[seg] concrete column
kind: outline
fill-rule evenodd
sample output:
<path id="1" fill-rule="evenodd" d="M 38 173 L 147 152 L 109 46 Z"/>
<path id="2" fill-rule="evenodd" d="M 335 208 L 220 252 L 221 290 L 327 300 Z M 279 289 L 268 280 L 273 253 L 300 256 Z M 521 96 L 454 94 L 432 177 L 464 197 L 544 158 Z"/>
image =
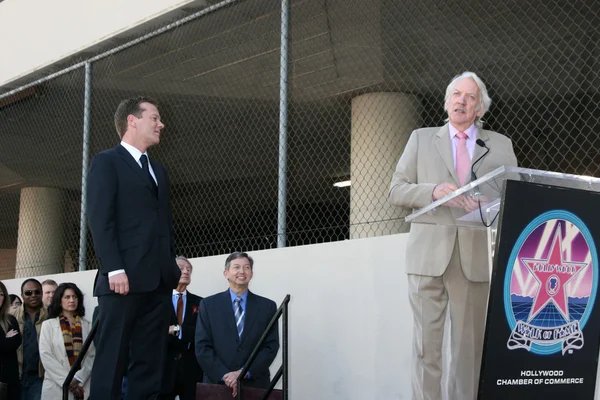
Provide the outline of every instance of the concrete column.
<path id="1" fill-rule="evenodd" d="M 403 217 L 409 214 L 410 210 L 402 210 L 387 203 L 387 195 L 392 176 L 399 158 L 403 151 L 411 132 L 421 125 L 420 104 L 416 96 L 400 93 L 368 93 L 352 99 L 351 156 L 351 167 L 350 238 L 363 238 L 404 232 L 408 231 L 408 225 L 403 223 Z"/>
<path id="2" fill-rule="evenodd" d="M 42 187 L 30 187 L 21 189 L 18 234 L 15 277 L 19 278 L 58 273 L 63 272 L 65 252 L 65 228 L 64 224 L 65 214 L 65 203 L 62 191 L 58 189 Z"/>

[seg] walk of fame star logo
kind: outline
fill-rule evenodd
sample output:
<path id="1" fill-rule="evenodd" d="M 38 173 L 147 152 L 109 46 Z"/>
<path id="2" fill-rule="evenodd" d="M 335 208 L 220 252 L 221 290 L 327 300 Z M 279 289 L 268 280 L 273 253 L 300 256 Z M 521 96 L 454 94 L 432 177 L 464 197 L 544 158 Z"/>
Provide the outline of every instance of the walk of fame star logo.
<path id="1" fill-rule="evenodd" d="M 507 342 L 507 349 L 516 351 L 523 349 L 536 355 L 571 354 L 575 351 L 583 349 L 585 345 L 584 330 L 594 311 L 598 287 L 599 261 L 594 238 L 586 224 L 576 215 L 566 210 L 551 210 L 537 216 L 522 230 L 513 246 L 507 262 L 503 293 L 503 301 L 506 319 L 511 332 Z"/>
<path id="2" fill-rule="evenodd" d="M 549 303 L 553 303 L 566 322 L 570 322 L 569 313 L 567 287 L 570 281 L 587 267 L 588 263 L 580 262 L 567 261 L 563 259 L 562 238 L 561 229 L 556 229 L 549 253 L 546 259 L 530 259 L 522 258 L 521 261 L 527 268 L 537 282 L 538 285 L 536 294 L 534 298 L 528 318 L 528 322 L 534 319 Z"/>

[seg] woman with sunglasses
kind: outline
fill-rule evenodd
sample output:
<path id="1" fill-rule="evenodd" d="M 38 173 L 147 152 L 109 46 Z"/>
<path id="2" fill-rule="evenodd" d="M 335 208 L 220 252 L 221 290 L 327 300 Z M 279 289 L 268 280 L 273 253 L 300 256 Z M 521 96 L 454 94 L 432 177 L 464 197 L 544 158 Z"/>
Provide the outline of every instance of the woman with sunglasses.
<path id="1" fill-rule="evenodd" d="M 90 323 L 83 319 L 85 312 L 82 291 L 73 283 L 62 283 L 57 287 L 48 310 L 49 317 L 42 325 L 39 344 L 40 358 L 45 370 L 44 380 L 42 390 L 42 400 L 53 400 L 62 398 L 62 386 L 70 370 L 79 354 L 91 328 Z M 69 387 L 69 399 L 74 400 L 87 399 L 89 395 L 90 376 L 95 354 L 93 343 L 89 348 L 80 368 L 76 373 Z"/>
<path id="2" fill-rule="evenodd" d="M 14 316 L 9 314 L 10 306 L 10 300 L 8 292 L 4 284 L 0 281 L 0 382 L 7 384 L 7 400 L 19 400 L 19 375 L 17 355 L 17 348 L 21 345 L 22 340 L 17 321 Z"/>

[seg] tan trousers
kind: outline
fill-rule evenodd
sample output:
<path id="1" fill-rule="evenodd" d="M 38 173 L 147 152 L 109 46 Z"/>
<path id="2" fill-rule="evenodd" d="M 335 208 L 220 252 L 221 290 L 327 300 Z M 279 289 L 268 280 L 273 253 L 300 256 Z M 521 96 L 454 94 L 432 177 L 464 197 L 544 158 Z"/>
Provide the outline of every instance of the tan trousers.
<path id="1" fill-rule="evenodd" d="M 442 276 L 438 277 L 408 274 L 409 298 L 413 313 L 413 336 L 412 399 L 417 400 L 442 400 L 441 382 L 442 374 L 442 345 L 447 308 L 450 312 L 451 333 L 451 355 L 447 400 L 467 400 L 476 399 L 483 345 L 483 338 L 489 288 L 489 282 L 473 282 L 466 279 L 461 268 L 458 244 L 456 244 L 448 267 Z"/>

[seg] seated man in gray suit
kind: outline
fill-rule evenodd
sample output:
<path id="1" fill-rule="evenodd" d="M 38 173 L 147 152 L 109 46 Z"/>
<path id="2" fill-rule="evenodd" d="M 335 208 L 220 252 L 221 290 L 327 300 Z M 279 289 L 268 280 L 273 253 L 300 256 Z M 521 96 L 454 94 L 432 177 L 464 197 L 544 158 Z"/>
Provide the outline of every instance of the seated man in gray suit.
<path id="1" fill-rule="evenodd" d="M 451 358 L 448 398 L 452 400 L 467 400 L 476 398 L 483 343 L 483 336 L 487 297 L 489 289 L 489 273 L 487 259 L 487 241 L 485 232 L 447 226 L 413 224 L 410 230 L 406 261 L 410 301 L 413 312 L 413 348 L 412 385 L 413 399 L 441 399 L 442 347 L 446 310 L 450 310 L 451 330 Z M 441 127 L 418 129 L 412 133 L 394 172 L 389 193 L 389 203 L 406 208 L 419 209 L 443 197 L 469 182 L 472 168 L 476 176 L 481 176 L 503 165 L 513 166 L 517 164 L 511 141 L 501 134 L 482 129 L 482 117 L 488 111 L 491 101 L 484 83 L 473 72 L 465 72 L 452 80 L 446 90 L 445 105 L 449 122 Z M 465 196 L 456 199 L 450 206 L 474 210 L 477 206 L 477 201 Z M 448 218 L 452 212 L 449 206 L 437 212 L 440 218 Z M 490 152 L 477 162 L 485 153 L 487 147 Z"/>
<path id="2" fill-rule="evenodd" d="M 272 300 L 256 295 L 248 290 L 249 283 L 253 276 L 253 260 L 247 253 L 235 252 L 226 258 L 224 275 L 229 283 L 229 288 L 224 292 L 205 298 L 200 304 L 200 310 L 197 320 L 195 342 L 197 359 L 204 373 L 204 383 L 215 383 L 224 384 L 231 388 L 235 397 L 237 393 L 237 379 L 243 367 L 276 311 L 276 305 Z M 243 380 L 243 386 L 268 388 L 270 381 L 269 367 L 275 358 L 279 348 L 278 325 L 269 332 L 267 339 Z"/>

